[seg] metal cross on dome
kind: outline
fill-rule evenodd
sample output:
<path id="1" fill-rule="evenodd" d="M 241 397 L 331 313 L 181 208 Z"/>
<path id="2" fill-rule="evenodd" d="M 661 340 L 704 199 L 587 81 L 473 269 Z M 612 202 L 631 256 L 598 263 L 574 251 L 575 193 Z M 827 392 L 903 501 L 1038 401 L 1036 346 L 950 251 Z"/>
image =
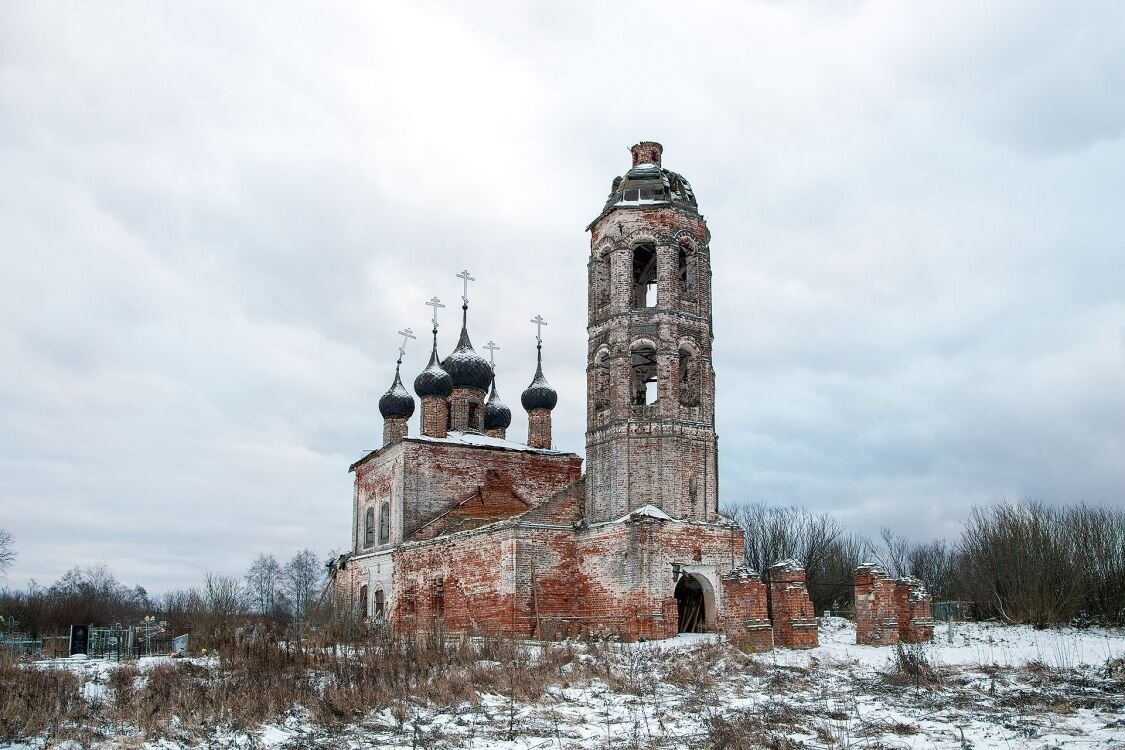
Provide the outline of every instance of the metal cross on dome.
<path id="1" fill-rule="evenodd" d="M 485 344 L 483 348 L 489 351 L 490 355 L 490 363 L 494 369 L 495 364 L 494 359 L 494 352 L 501 349 L 494 343 L 496 342 L 490 340 Z"/>
<path id="2" fill-rule="evenodd" d="M 463 302 L 467 307 L 469 301 L 467 295 L 469 282 L 476 280 L 471 276 L 469 271 L 467 269 L 456 275 L 457 277 L 462 279 L 464 283 Z"/>
<path id="3" fill-rule="evenodd" d="M 404 337 L 399 349 L 399 362 L 400 364 L 405 355 L 406 351 L 406 345 L 409 339 L 416 339 L 416 337 L 410 328 L 407 328 L 397 333 Z"/>
<path id="4" fill-rule="evenodd" d="M 431 306 L 433 309 L 432 320 L 434 329 L 436 330 L 438 325 L 437 316 L 438 308 L 444 308 L 445 306 L 436 296 L 425 303 L 427 306 Z"/>
<path id="5" fill-rule="evenodd" d="M 536 324 L 537 328 L 537 332 L 536 339 L 538 344 L 541 344 L 542 340 L 541 335 L 541 331 L 542 327 L 549 324 L 543 319 L 541 315 L 537 315 L 535 318 L 531 319 L 532 323 Z"/>

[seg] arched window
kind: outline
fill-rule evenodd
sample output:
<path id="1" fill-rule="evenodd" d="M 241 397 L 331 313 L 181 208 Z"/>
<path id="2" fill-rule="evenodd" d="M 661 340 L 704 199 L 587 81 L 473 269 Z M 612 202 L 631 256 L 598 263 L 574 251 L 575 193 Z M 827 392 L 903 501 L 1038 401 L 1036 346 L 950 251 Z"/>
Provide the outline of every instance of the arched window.
<path id="1" fill-rule="evenodd" d="M 651 342 L 644 341 L 634 344 L 631 350 L 631 365 L 633 380 L 633 404 L 639 406 L 655 403 L 659 396 L 658 385 L 658 367 L 655 349 Z"/>
<path id="2" fill-rule="evenodd" d="M 389 503 L 383 503 L 380 510 L 379 531 L 379 543 L 382 544 L 389 542 L 390 532 L 390 508 Z"/>
<path id="3" fill-rule="evenodd" d="M 370 547 L 375 544 L 375 530 L 374 507 L 369 506 L 366 511 L 365 515 L 364 530 L 364 547 Z"/>
<path id="4" fill-rule="evenodd" d="M 483 417 L 480 403 L 476 401 L 468 401 L 467 427 L 469 430 L 482 431 L 483 427 Z"/>
<path id="5" fill-rule="evenodd" d="M 700 402 L 700 365 L 698 356 L 685 346 L 679 350 L 679 385 L 678 390 L 680 403 L 687 406 L 697 406 Z"/>
<path id="6" fill-rule="evenodd" d="M 696 268 L 697 258 L 692 248 L 681 245 L 678 251 L 678 264 L 679 294 L 681 299 L 692 301 L 697 298 L 697 272 Z"/>
<path id="7" fill-rule="evenodd" d="M 610 386 L 609 351 L 603 350 L 596 354 L 593 373 L 593 398 L 595 410 L 602 410 L 608 408 L 610 404 Z"/>
<path id="8" fill-rule="evenodd" d="M 374 616 L 377 618 L 382 618 L 384 614 L 385 598 L 384 590 L 380 589 L 375 592 L 374 603 Z"/>
<path id="9" fill-rule="evenodd" d="M 368 616 L 368 589 L 367 585 L 362 585 L 360 591 L 358 605 L 358 613 L 360 617 L 365 618 Z"/>
<path id="10" fill-rule="evenodd" d="M 593 280 L 594 290 L 594 304 L 596 308 L 606 305 L 610 302 L 611 288 L 611 274 L 610 265 L 611 253 L 607 250 L 594 259 L 594 276 Z"/>
<path id="11" fill-rule="evenodd" d="M 639 245 L 633 249 L 632 262 L 633 298 L 633 308 L 654 307 L 657 303 L 658 292 L 657 253 L 654 244 L 647 243 Z"/>

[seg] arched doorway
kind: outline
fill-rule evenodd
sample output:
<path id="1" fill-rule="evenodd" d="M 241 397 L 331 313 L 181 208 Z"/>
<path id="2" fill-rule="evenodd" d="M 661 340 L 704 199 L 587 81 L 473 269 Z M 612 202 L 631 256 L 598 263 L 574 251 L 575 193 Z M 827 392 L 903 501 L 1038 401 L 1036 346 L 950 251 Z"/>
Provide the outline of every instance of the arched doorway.
<path id="1" fill-rule="evenodd" d="M 707 616 L 704 589 L 699 580 L 693 574 L 682 574 L 675 588 L 675 597 L 677 601 L 678 617 L 678 633 L 691 633 L 704 632 Z"/>

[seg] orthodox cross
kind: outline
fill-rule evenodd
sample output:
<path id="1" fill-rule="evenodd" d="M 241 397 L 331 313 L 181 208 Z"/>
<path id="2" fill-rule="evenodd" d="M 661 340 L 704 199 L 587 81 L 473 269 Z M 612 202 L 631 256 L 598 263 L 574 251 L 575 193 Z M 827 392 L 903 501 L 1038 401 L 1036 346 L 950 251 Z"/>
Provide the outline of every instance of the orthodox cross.
<path id="1" fill-rule="evenodd" d="M 456 275 L 457 277 L 462 279 L 464 283 L 463 300 L 464 305 L 468 306 L 468 299 L 467 295 L 469 282 L 476 280 L 471 276 L 469 271 L 467 269 Z"/>
<path id="2" fill-rule="evenodd" d="M 536 339 L 538 344 L 541 344 L 542 340 L 541 335 L 541 330 L 543 326 L 544 326 L 549 324 L 543 319 L 541 315 L 537 315 L 535 318 L 531 319 L 532 323 L 536 324 L 537 328 L 537 334 Z"/>
<path id="3" fill-rule="evenodd" d="M 494 360 L 494 352 L 501 348 L 495 344 L 495 342 L 490 340 L 483 348 L 490 352 L 490 363 L 494 369 L 495 365 Z"/>
<path id="4" fill-rule="evenodd" d="M 433 309 L 432 319 L 434 331 L 436 332 L 438 324 L 437 319 L 438 308 L 444 308 L 445 306 L 436 296 L 425 303 L 427 306 L 431 306 Z"/>
<path id="5" fill-rule="evenodd" d="M 410 328 L 407 328 L 397 333 L 404 337 L 399 349 L 399 358 L 398 362 L 401 364 L 406 352 L 405 348 L 408 340 L 411 339 L 417 339 Z"/>

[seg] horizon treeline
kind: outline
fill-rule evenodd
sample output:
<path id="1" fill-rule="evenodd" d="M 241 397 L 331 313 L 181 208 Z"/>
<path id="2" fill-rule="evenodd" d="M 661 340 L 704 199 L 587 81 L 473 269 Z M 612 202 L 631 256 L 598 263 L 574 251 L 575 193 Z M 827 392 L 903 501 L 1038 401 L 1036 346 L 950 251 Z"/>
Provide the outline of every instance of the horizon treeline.
<path id="1" fill-rule="evenodd" d="M 836 517 L 794 506 L 781 507 L 759 502 L 726 506 L 722 510 L 746 533 L 745 564 L 769 583 L 769 567 L 777 561 L 793 558 L 805 565 L 809 595 L 818 613 L 851 614 L 854 570 L 863 562 L 878 562 L 893 577 L 911 576 L 922 580 L 936 601 L 963 601 L 974 618 L 1035 625 L 1125 625 L 1125 511 L 1083 504 L 1056 505 L 1026 500 L 973 508 L 957 540 L 909 541 L 886 528 L 874 539 L 851 532 Z M 39 635 L 63 634 L 72 623 L 104 625 L 135 622 L 154 614 L 178 632 L 190 632 L 208 638 L 252 617 L 280 628 L 322 617 L 332 593 L 327 583 L 327 564 L 336 554 L 323 558 L 305 548 L 283 564 L 272 554 L 259 554 L 241 577 L 207 572 L 199 585 L 150 597 L 143 586 L 123 584 L 105 564 L 72 568 L 47 588 L 32 584 L 24 590 L 0 589 L 0 616 L 23 632 Z"/>

